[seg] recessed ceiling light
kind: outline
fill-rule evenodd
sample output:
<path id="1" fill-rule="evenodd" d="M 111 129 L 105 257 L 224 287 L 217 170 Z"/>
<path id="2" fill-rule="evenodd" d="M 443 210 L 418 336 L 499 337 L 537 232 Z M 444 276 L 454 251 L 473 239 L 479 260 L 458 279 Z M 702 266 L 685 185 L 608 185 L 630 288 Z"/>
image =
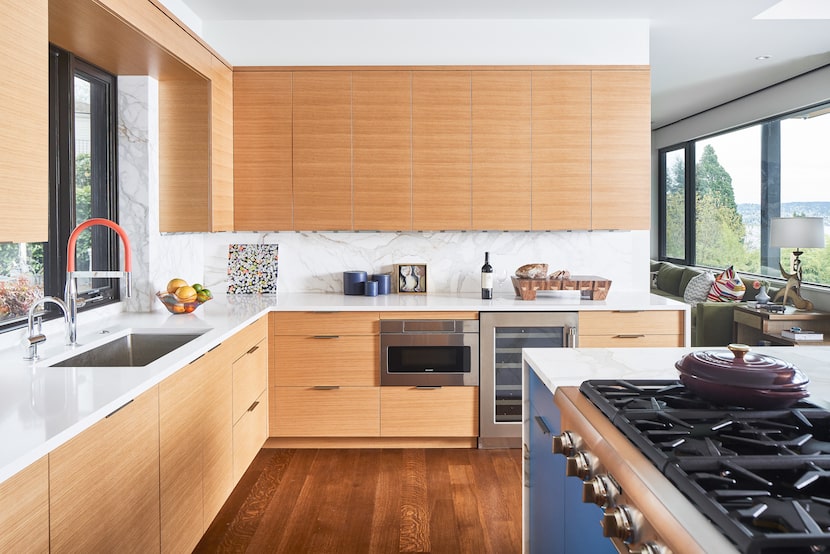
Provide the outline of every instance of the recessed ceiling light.
<path id="1" fill-rule="evenodd" d="M 755 59 L 759 61 L 762 61 L 771 59 L 772 56 L 768 55 L 760 55 L 755 58 Z"/>

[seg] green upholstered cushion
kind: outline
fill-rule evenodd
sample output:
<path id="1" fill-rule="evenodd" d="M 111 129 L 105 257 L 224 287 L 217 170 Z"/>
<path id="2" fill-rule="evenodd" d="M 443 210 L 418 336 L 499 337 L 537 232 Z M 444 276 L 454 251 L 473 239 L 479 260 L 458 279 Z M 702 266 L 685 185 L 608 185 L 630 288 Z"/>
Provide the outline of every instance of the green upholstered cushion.
<path id="1" fill-rule="evenodd" d="M 682 296 L 682 291 L 680 291 L 680 282 L 683 276 L 684 268 L 672 264 L 664 263 L 658 272 L 656 282 L 658 288 L 675 296 Z"/>
<path id="2" fill-rule="evenodd" d="M 680 296 L 684 296 L 688 283 L 695 277 L 696 277 L 702 273 L 702 271 L 694 269 L 687 267 L 685 267 L 679 283 L 678 290 Z"/>

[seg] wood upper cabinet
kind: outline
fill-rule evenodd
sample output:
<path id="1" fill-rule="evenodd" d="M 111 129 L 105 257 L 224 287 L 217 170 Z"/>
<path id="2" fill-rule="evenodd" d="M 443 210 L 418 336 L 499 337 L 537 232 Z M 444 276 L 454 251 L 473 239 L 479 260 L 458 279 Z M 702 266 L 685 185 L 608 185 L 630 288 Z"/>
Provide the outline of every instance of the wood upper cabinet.
<path id="1" fill-rule="evenodd" d="M 591 228 L 591 70 L 565 71 L 532 71 L 532 230 L 586 230 Z"/>
<path id="2" fill-rule="evenodd" d="M 293 76 L 293 177 L 294 199 L 294 229 L 299 230 L 352 230 L 351 127 L 351 71 L 330 71 L 296 71 Z"/>
<path id="3" fill-rule="evenodd" d="M 136 552 L 156 552 L 160 551 L 158 387 L 154 387 L 120 409 L 95 424 L 49 454 L 50 522 L 51 552 L 116 552 L 129 550 Z"/>
<path id="4" fill-rule="evenodd" d="M 531 71 L 488 71 L 472 72 L 472 230 L 529 230 L 531 226 Z"/>
<path id="5" fill-rule="evenodd" d="M 622 70 L 592 70 L 592 206 L 592 229 L 650 229 L 650 211 L 650 72 L 644 69 Z"/>
<path id="6" fill-rule="evenodd" d="M 352 71 L 352 132 L 354 205 L 354 230 L 379 230 L 396 231 L 412 229 L 411 193 L 412 154 L 411 137 L 412 122 L 411 107 L 412 71 Z"/>
<path id="7" fill-rule="evenodd" d="M 0 150 L 0 194 L 3 216 L 0 222 L 0 242 L 39 242 L 48 240 L 48 159 L 48 107 L 48 2 L 44 0 L 1 0 L 3 17 L 0 26 L 0 72 L 7 77 L 0 91 Z"/>
<path id="8" fill-rule="evenodd" d="M 49 479 L 47 458 L 43 457 L 0 484 L 0 545 L 0 552 L 8 552 L 49 553 Z"/>
<path id="9" fill-rule="evenodd" d="M 292 164 L 292 73 L 287 71 L 236 71 L 234 75 L 233 113 L 234 121 L 233 127 L 234 223 L 235 230 L 293 230 Z"/>
<path id="10" fill-rule="evenodd" d="M 209 75 L 211 88 L 210 103 L 210 138 L 211 173 L 209 181 L 210 201 L 211 231 L 234 231 L 234 181 L 233 166 L 234 162 L 233 131 L 233 71 L 220 60 L 212 56 Z"/>
<path id="11" fill-rule="evenodd" d="M 470 230 L 472 223 L 471 130 L 471 71 L 413 71 L 412 76 L 412 229 L 417 230 Z"/>

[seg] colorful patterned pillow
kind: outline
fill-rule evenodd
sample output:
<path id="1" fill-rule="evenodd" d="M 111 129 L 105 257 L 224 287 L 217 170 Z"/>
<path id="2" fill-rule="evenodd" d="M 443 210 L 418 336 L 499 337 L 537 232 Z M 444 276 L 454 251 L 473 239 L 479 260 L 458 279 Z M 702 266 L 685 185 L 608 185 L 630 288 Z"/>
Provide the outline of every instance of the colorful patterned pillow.
<path id="1" fill-rule="evenodd" d="M 739 277 L 737 277 L 731 265 L 727 270 L 715 277 L 715 281 L 712 285 L 707 297 L 707 301 L 724 302 L 738 302 L 742 300 L 746 290 L 745 286 Z"/>
<path id="2" fill-rule="evenodd" d="M 691 279 L 688 283 L 684 292 L 683 297 L 685 302 L 694 306 L 701 302 L 705 302 L 715 280 L 715 276 L 709 272 L 703 272 Z"/>

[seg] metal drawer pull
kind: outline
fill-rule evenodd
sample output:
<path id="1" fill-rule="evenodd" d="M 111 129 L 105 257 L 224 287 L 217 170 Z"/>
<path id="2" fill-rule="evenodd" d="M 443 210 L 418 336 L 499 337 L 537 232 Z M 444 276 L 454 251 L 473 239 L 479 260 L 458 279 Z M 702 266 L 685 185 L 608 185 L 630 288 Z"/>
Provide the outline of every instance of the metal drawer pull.
<path id="1" fill-rule="evenodd" d="M 316 335 L 311 338 L 318 339 L 338 339 L 341 337 L 337 335 Z"/>
<path id="2" fill-rule="evenodd" d="M 442 387 L 443 386 L 431 385 L 433 386 L 427 385 L 419 385 L 414 388 L 421 390 L 432 390 L 441 389 Z"/>
<path id="3" fill-rule="evenodd" d="M 628 339 L 643 338 L 647 335 L 644 334 L 619 334 L 614 336 L 617 338 Z"/>
<path id="4" fill-rule="evenodd" d="M 327 386 L 315 386 L 314 385 L 313 390 L 336 390 L 340 388 L 340 386 L 330 385 Z"/>
<path id="5" fill-rule="evenodd" d="M 551 431 L 544 417 L 540 416 L 535 416 L 535 420 L 537 424 L 541 429 L 543 433 L 547 435 L 551 434 Z"/>
<path id="6" fill-rule="evenodd" d="M 257 400 L 258 401 L 254 401 L 252 405 L 249 407 L 247 411 L 250 412 L 254 411 L 257 406 L 259 405 L 259 401 Z"/>
<path id="7" fill-rule="evenodd" d="M 106 414 L 105 419 L 110 417 L 129 405 L 135 400 L 133 399 L 130 400 L 107 415 Z"/>
<path id="8" fill-rule="evenodd" d="M 616 310 L 616 313 L 640 313 L 644 310 Z"/>
<path id="9" fill-rule="evenodd" d="M 247 351 L 247 354 L 251 354 L 255 352 L 255 351 L 259 349 L 259 347 L 260 346 L 256 345 Z"/>

